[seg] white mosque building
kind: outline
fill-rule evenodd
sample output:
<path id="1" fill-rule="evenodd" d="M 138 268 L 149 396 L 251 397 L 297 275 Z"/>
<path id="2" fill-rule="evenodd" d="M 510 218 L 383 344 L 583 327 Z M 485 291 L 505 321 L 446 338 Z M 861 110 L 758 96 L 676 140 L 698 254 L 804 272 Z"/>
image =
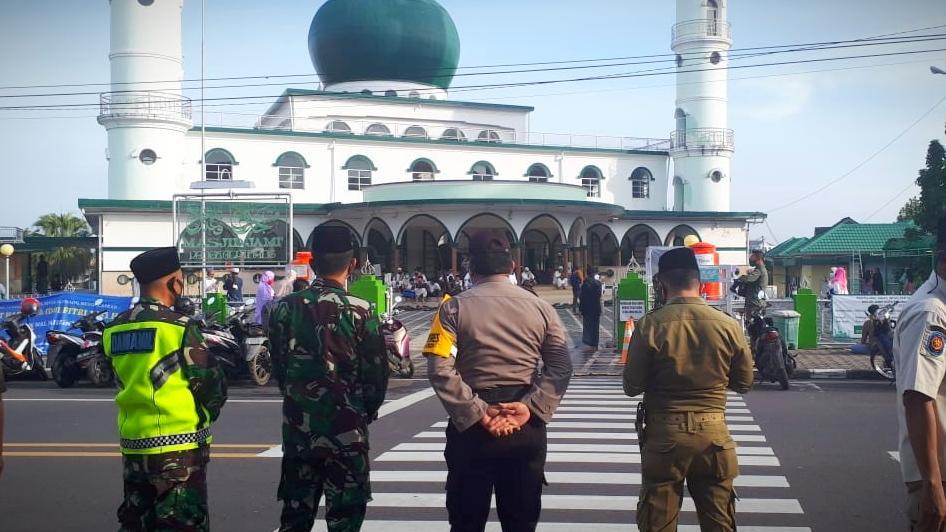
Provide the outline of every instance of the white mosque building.
<path id="1" fill-rule="evenodd" d="M 79 199 L 79 206 L 100 238 L 99 274 L 103 293 L 128 294 L 129 259 L 147 248 L 178 244 L 186 252 L 197 240 L 210 267 L 241 266 L 245 273 L 284 265 L 292 250 L 305 250 L 316 227 L 327 223 L 348 226 L 367 257 L 385 271 L 420 268 L 429 273 L 461 266 L 472 229 L 505 228 L 522 263 L 546 279 L 556 267 L 619 266 L 634 258 L 642 264 L 647 246 L 678 245 L 690 234 L 717 246 L 722 263 L 745 264 L 749 225 L 764 215 L 730 210 L 733 133 L 727 126 L 727 53 L 732 43 L 726 0 L 677 0 L 677 22 L 672 28 L 671 47 L 677 55 L 677 109 L 667 111 L 669 138 L 653 139 L 536 133 L 530 129 L 533 107 L 462 101 L 451 98 L 450 87 L 460 56 L 459 32 L 448 13 L 434 0 L 327 0 L 314 16 L 309 33 L 309 52 L 322 83 L 316 88 L 286 88 L 251 128 L 195 127 L 191 101 L 183 95 L 182 0 L 110 0 L 111 90 L 102 95 L 99 122 L 108 132 L 108 199 Z M 200 211 L 206 225 L 196 233 L 181 219 L 182 205 L 176 195 L 212 193 L 214 209 Z M 221 193 L 245 197 L 227 204 L 259 205 L 271 201 L 285 215 L 282 222 L 256 223 L 249 209 L 230 209 L 216 200 Z"/>

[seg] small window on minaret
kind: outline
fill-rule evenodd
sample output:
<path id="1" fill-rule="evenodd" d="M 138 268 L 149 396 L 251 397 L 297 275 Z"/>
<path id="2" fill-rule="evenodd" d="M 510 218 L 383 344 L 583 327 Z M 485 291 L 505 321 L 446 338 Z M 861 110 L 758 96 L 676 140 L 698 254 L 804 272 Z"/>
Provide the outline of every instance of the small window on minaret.
<path id="1" fill-rule="evenodd" d="M 711 56 L 710 57 L 710 62 L 715 65 L 720 63 L 721 59 L 721 56 L 719 52 L 712 52 Z"/>
<path id="2" fill-rule="evenodd" d="M 678 54 L 676 56 L 676 64 L 678 67 L 682 67 L 684 63 L 684 59 L 683 59 L 682 55 Z"/>
<path id="3" fill-rule="evenodd" d="M 139 160 L 142 164 L 147 165 L 151 165 L 155 163 L 157 158 L 156 151 L 149 149 L 143 149 L 139 154 Z"/>
<path id="4" fill-rule="evenodd" d="M 149 6 L 153 5 L 154 1 L 155 0 L 138 0 L 138 3 L 141 5 L 146 7 Z"/>

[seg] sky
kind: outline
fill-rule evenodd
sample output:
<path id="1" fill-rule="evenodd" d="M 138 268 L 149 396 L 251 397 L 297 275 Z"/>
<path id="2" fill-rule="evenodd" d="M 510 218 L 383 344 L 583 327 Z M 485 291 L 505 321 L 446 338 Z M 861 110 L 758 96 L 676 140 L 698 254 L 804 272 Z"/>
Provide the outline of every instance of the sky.
<path id="1" fill-rule="evenodd" d="M 753 226 L 750 234 L 776 243 L 849 216 L 860 222 L 889 222 L 918 188 L 912 186 L 931 140 L 946 138 L 946 76 L 932 76 L 929 65 L 946 66 L 946 50 L 897 56 L 731 70 L 729 120 L 737 138 L 732 170 L 732 210 L 769 212 L 768 225 Z M 663 0 L 439 0 L 455 20 L 461 39 L 461 66 L 669 54 L 675 2 Z M 95 110 L 0 110 L 0 181 L 4 186 L 5 208 L 0 211 L 0 225 L 29 226 L 43 212 L 78 212 L 76 198 L 106 198 L 106 131 L 95 122 Z M 49 84 L 108 82 L 108 2 L 104 0 L 4 0 L 0 25 L 0 87 Z M 673 127 L 674 78 L 662 76 L 452 93 L 451 99 L 533 105 L 533 131 L 666 138 Z M 865 38 L 946 24 L 946 3 L 939 0 L 885 0 L 729 0 L 735 49 Z M 205 67 L 206 77 L 313 73 L 306 42 L 309 23 L 323 0 L 206 0 Z M 765 57 L 754 61 L 765 62 L 946 48 L 946 40 L 905 45 L 857 48 Z M 200 76 L 200 1 L 186 0 L 184 19 L 185 78 Z M 207 107 L 208 125 L 248 125 L 269 103 L 258 99 L 250 104 Z M 208 90 L 208 97 L 279 94 L 284 87 L 315 88 L 315 76 L 289 79 L 279 86 Z M 457 78 L 454 85 L 576 77 L 572 71 Z M 0 99 L 0 106 L 98 102 L 96 95 Z M 653 67 L 641 65 L 577 72 L 603 75 Z M 0 89 L 0 96 L 31 93 L 56 89 Z M 917 36 L 946 32 L 946 27 L 918 32 Z M 78 87 L 65 92 L 105 90 L 97 87 Z"/>

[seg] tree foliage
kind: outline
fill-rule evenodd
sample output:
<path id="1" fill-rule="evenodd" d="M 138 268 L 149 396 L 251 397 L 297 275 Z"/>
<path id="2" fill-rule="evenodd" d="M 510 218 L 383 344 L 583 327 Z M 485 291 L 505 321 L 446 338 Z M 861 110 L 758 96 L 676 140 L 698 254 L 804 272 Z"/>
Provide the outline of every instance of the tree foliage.
<path id="1" fill-rule="evenodd" d="M 50 277 L 59 274 L 63 282 L 75 281 L 88 272 L 91 264 L 92 255 L 89 249 L 78 247 L 58 247 L 46 254 Z M 55 213 L 41 215 L 34 223 L 33 233 L 39 236 L 52 237 L 84 237 L 90 235 L 90 228 L 82 218 L 70 213 L 55 214 Z"/>
<path id="2" fill-rule="evenodd" d="M 926 167 L 920 170 L 916 183 L 921 189 L 920 195 L 908 201 L 901 210 L 898 219 L 913 221 L 919 228 L 928 233 L 936 233 L 939 219 L 946 215 L 946 150 L 938 140 L 932 140 L 929 146 L 926 158 Z"/>

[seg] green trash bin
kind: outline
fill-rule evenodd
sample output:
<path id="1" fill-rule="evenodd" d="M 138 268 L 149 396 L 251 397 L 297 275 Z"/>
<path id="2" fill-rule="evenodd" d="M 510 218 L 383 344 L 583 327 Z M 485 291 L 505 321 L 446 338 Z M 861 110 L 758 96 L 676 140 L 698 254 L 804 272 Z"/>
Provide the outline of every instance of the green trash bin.
<path id="1" fill-rule="evenodd" d="M 222 293 L 209 293 L 205 295 L 202 304 L 202 311 L 205 316 L 213 316 L 213 320 L 218 323 L 225 323 L 228 316 L 229 309 L 227 302 L 226 294 Z"/>
<path id="2" fill-rule="evenodd" d="M 792 310 L 777 310 L 766 313 L 771 318 L 774 326 L 779 330 L 789 349 L 794 350 L 798 348 L 799 338 L 799 327 L 801 314 Z"/>

